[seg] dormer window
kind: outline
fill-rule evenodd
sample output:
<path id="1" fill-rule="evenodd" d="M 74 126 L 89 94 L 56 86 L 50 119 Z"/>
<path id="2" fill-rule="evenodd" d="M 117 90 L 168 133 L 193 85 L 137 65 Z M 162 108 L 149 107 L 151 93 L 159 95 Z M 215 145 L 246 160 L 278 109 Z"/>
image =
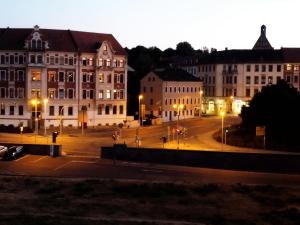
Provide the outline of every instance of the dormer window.
<path id="1" fill-rule="evenodd" d="M 31 49 L 40 49 L 38 50 L 42 49 L 42 43 L 41 39 L 32 39 L 31 42 Z"/>
<path id="2" fill-rule="evenodd" d="M 104 45 L 103 48 L 104 51 L 107 51 L 107 45 Z"/>
<path id="3" fill-rule="evenodd" d="M 42 49 L 42 42 L 39 38 L 37 41 L 37 49 Z"/>
<path id="4" fill-rule="evenodd" d="M 31 42 L 31 47 L 32 49 L 36 49 L 37 47 L 37 42 L 34 38 Z"/>

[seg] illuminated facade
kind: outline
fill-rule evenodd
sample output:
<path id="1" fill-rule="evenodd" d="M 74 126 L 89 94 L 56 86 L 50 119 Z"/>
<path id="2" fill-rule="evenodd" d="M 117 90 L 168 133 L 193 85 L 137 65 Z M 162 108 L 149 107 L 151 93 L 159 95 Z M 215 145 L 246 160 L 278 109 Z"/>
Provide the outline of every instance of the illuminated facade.
<path id="1" fill-rule="evenodd" d="M 126 120 L 127 76 L 127 55 L 123 48 L 111 34 L 104 34 L 64 30 L 41 29 L 36 25 L 33 29 L 15 29 L 8 28 L 0 29 L 0 101 L 1 105 L 0 116 L 0 124 L 19 126 L 34 126 L 37 117 L 39 127 L 60 126 L 58 125 L 78 127 L 82 125 L 86 126 L 109 125 L 121 123 Z"/>
<path id="2" fill-rule="evenodd" d="M 142 103 L 145 107 L 145 114 L 153 115 L 162 119 L 162 122 L 165 122 L 198 117 L 202 114 L 199 114 L 202 103 L 202 92 L 203 94 L 202 83 L 199 79 L 182 70 L 161 70 L 159 71 L 153 71 L 147 74 L 141 81 L 141 93 L 143 97 Z M 179 111 L 179 119 L 178 116 L 178 109 Z"/>
<path id="3" fill-rule="evenodd" d="M 261 35 L 251 50 L 236 50 L 212 51 L 211 53 L 198 57 L 193 60 L 189 59 L 175 66 L 182 68 L 189 72 L 193 71 L 193 75 L 199 78 L 203 81 L 203 87 L 204 91 L 203 98 L 203 112 L 210 114 L 218 114 L 222 109 L 228 113 L 239 114 L 243 105 L 247 105 L 254 95 L 267 85 L 274 84 L 280 79 L 284 79 L 293 86 L 299 89 L 300 48 L 283 48 L 274 50 L 266 38 L 266 28 L 263 24 L 261 28 Z M 197 66 L 197 72 L 194 71 L 195 66 Z"/>

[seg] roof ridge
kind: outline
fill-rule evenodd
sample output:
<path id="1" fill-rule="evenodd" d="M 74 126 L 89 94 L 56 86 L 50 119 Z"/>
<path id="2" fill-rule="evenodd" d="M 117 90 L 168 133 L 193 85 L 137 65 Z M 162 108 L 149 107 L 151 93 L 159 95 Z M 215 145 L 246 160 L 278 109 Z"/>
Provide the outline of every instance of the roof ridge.
<path id="1" fill-rule="evenodd" d="M 77 49 L 78 52 L 80 49 L 75 39 L 71 30 L 69 29 L 68 28 L 68 32 L 72 40 L 73 44 L 74 44 L 76 49 Z"/>

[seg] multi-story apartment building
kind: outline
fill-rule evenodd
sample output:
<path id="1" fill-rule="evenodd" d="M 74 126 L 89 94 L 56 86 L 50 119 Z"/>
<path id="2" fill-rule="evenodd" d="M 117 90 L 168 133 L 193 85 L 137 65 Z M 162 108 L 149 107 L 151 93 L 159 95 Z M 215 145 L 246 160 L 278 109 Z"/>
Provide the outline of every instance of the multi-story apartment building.
<path id="1" fill-rule="evenodd" d="M 161 118 L 163 122 L 173 121 L 178 119 L 178 111 L 179 113 L 179 120 L 183 119 L 192 118 L 196 116 L 200 116 L 200 108 L 202 104 L 202 82 L 197 78 L 188 73 L 183 70 L 158 70 L 148 73 L 141 81 L 141 94 L 143 95 L 142 104 L 145 105 L 145 113 L 153 115 Z"/>
<path id="2" fill-rule="evenodd" d="M 189 72 L 192 70 L 194 76 L 199 77 L 203 82 L 204 89 L 203 100 L 203 107 L 205 113 L 216 114 L 221 110 L 225 110 L 230 113 L 240 113 L 242 106 L 247 104 L 255 94 L 261 90 L 263 86 L 274 84 L 280 79 L 284 79 L 293 86 L 299 89 L 299 77 L 300 55 L 300 49 L 296 48 L 283 48 L 274 50 L 267 39 L 266 34 L 266 28 L 263 24 L 261 28 L 261 34 L 259 38 L 252 49 L 246 50 L 236 50 L 214 51 L 209 54 L 202 55 L 193 60 L 189 59 L 182 62 L 179 66 Z M 197 68 L 197 73 L 194 72 L 195 65 Z"/>
<path id="3" fill-rule="evenodd" d="M 61 30 L 41 29 L 36 25 L 33 29 L 16 29 L 6 28 L 0 30 L 0 124 L 19 126 L 34 126 L 34 120 L 38 120 L 39 126 L 59 126 L 61 122 L 65 126 L 93 126 L 120 123 L 126 120 L 127 60 L 126 52 L 111 34 L 92 33 L 67 30 Z"/>

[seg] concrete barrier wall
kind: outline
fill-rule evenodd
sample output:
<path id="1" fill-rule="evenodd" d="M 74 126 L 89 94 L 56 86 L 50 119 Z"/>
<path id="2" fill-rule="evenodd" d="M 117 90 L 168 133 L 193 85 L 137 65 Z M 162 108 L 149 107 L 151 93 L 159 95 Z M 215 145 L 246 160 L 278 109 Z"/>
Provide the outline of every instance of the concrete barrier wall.
<path id="1" fill-rule="evenodd" d="M 25 153 L 35 155 L 47 155 L 57 157 L 57 156 L 61 156 L 61 152 L 62 146 L 60 145 L 53 145 L 53 150 L 51 150 L 51 145 L 30 144 L 25 144 L 7 143 L 0 143 L 0 145 L 7 146 L 7 147 L 16 146 L 23 146 L 24 148 Z"/>
<path id="2" fill-rule="evenodd" d="M 100 154 L 101 158 L 121 160 L 145 162 L 163 164 L 169 164 L 187 166 L 222 169 L 269 172 L 290 173 L 300 173 L 300 155 L 278 154 L 243 153 L 229 152 L 205 151 L 193 151 L 181 150 L 134 148 L 127 148 L 126 145 L 117 145 L 114 147 L 101 147 Z"/>

